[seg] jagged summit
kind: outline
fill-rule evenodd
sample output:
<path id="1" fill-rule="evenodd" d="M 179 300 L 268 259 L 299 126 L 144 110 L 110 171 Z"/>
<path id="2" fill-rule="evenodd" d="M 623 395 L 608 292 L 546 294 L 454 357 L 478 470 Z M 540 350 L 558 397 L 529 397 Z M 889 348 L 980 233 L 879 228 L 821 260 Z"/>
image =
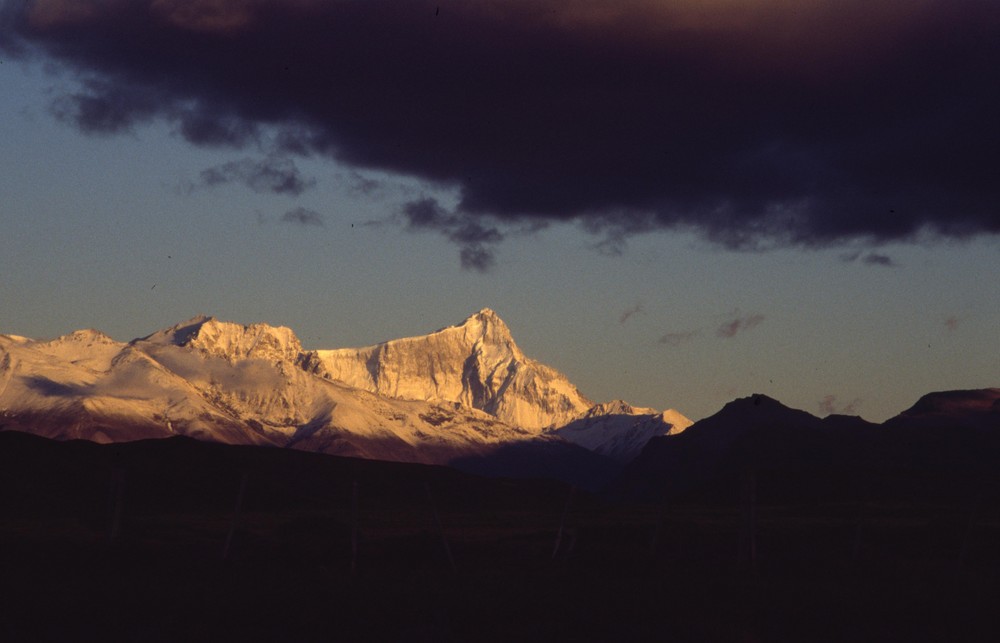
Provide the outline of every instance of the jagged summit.
<path id="1" fill-rule="evenodd" d="M 635 407 L 620 399 L 616 399 L 609 402 L 596 404 L 586 412 L 586 417 L 600 416 L 605 415 L 649 415 L 658 413 L 658 411 L 651 408 Z"/>
<path id="2" fill-rule="evenodd" d="M 199 314 L 192 318 L 169 327 L 155 332 L 147 336 L 133 340 L 133 344 L 141 342 L 145 342 L 153 344 L 167 344 L 179 346 L 183 346 L 187 344 L 193 336 L 197 334 L 203 325 L 208 322 L 216 320 L 215 318 L 204 314 Z"/>
<path id="3" fill-rule="evenodd" d="M 441 328 L 428 335 L 424 335 L 392 340 L 379 344 L 407 342 L 412 341 L 420 342 L 429 337 L 439 335 L 450 338 L 471 348 L 478 343 L 503 348 L 523 358 L 522 353 L 515 343 L 509 328 L 496 312 L 489 308 L 484 308 L 464 319 L 461 323 Z"/>
<path id="4" fill-rule="evenodd" d="M 492 330 L 499 334 L 505 334 L 510 337 L 510 331 L 507 325 L 495 311 L 489 308 L 483 308 L 465 319 L 459 326 L 477 326 L 481 327 L 485 330 Z"/>
<path id="5" fill-rule="evenodd" d="M 486 321 L 498 323 L 506 328 L 505 324 L 498 314 L 492 309 L 488 307 L 485 307 L 470 315 L 458 326 L 462 326 L 474 321 Z"/>
<path id="6" fill-rule="evenodd" d="M 457 325 L 443 328 L 430 334 L 383 342 L 377 345 L 360 348 L 317 351 L 309 358 L 308 367 L 318 375 L 378 394 L 395 398 L 456 403 L 483 411 L 509 424 L 531 430 L 564 424 L 587 411 L 593 405 L 565 377 L 553 369 L 526 357 L 513 340 L 509 328 L 492 309 L 484 308 Z"/>

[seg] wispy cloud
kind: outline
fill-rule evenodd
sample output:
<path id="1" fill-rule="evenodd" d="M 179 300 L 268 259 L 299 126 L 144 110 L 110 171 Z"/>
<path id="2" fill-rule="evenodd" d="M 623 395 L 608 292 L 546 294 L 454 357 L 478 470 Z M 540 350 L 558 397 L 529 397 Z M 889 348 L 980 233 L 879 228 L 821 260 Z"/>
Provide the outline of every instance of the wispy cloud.
<path id="1" fill-rule="evenodd" d="M 836 412 L 835 405 L 836 396 L 831 394 L 830 394 L 823 397 L 818 403 L 821 413 L 828 415 L 832 414 Z"/>
<path id="2" fill-rule="evenodd" d="M 241 183 L 255 192 L 264 193 L 286 194 L 296 196 L 315 186 L 315 179 L 304 179 L 293 160 L 287 157 L 274 155 L 261 159 L 246 158 L 205 169 L 200 174 L 200 187 L 213 187 L 233 183 Z"/>
<path id="3" fill-rule="evenodd" d="M 738 311 L 734 311 L 735 317 L 721 324 L 716 331 L 716 336 L 723 338 L 731 338 L 742 332 L 752 329 L 761 324 L 765 319 L 764 315 L 757 313 L 744 315 L 740 315 Z"/>
<path id="4" fill-rule="evenodd" d="M 855 251 L 847 253 L 841 254 L 839 259 L 846 263 L 851 263 L 857 261 L 870 266 L 897 267 L 898 265 L 889 255 L 873 252 L 869 252 L 865 254 L 860 251 Z"/>
<path id="5" fill-rule="evenodd" d="M 279 220 L 284 223 L 309 226 L 324 226 L 325 222 L 323 216 L 319 213 L 313 210 L 302 207 L 298 207 L 284 213 Z"/>
<path id="6" fill-rule="evenodd" d="M 823 397 L 818 403 L 819 410 L 823 415 L 839 414 L 856 415 L 861 402 L 860 398 L 856 398 L 850 402 L 845 404 L 839 403 L 836 395 L 828 394 Z"/>
<path id="7" fill-rule="evenodd" d="M 890 267 L 894 267 L 897 265 L 892 258 L 887 255 L 875 253 L 869 253 L 864 257 L 863 262 L 867 265 L 872 265 Z"/>
<path id="8" fill-rule="evenodd" d="M 691 340 L 701 333 L 700 331 L 694 330 L 692 331 L 668 332 L 663 335 L 658 339 L 658 343 L 673 347 L 678 346 L 686 342 Z"/>
<path id="9" fill-rule="evenodd" d="M 634 316 L 643 312 L 643 308 L 641 303 L 637 302 L 635 305 L 629 308 L 622 312 L 619 318 L 619 322 L 622 326 L 627 322 Z"/>
<path id="10" fill-rule="evenodd" d="M 461 246 L 459 255 L 461 268 L 468 270 L 474 270 L 480 272 L 486 272 L 490 270 L 495 263 L 495 256 L 492 250 L 481 245 L 477 244 Z"/>
<path id="11" fill-rule="evenodd" d="M 364 175 L 359 172 L 355 171 L 350 173 L 349 181 L 351 191 L 355 193 L 367 196 L 371 196 L 384 188 L 382 181 L 371 178 Z"/>
<path id="12" fill-rule="evenodd" d="M 605 256 L 621 256 L 626 250 L 629 238 L 642 233 L 651 231 L 660 227 L 653 216 L 636 213 L 632 213 L 627 216 L 621 216 L 621 213 L 608 213 L 601 215 L 595 214 L 581 219 L 579 223 L 584 231 L 598 238 L 598 241 L 590 245 L 592 249 Z"/>

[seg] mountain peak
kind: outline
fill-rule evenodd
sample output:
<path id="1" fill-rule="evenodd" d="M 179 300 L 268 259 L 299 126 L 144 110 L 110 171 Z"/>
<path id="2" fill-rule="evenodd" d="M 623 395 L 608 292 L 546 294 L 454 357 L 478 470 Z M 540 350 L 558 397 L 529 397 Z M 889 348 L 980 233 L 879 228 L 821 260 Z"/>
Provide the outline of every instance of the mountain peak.
<path id="1" fill-rule="evenodd" d="M 204 314 L 199 314 L 192 318 L 133 341 L 134 342 L 144 342 L 156 344 L 167 344 L 181 346 L 187 345 L 191 338 L 196 335 L 204 324 L 215 320 L 215 318 Z"/>
<path id="2" fill-rule="evenodd" d="M 488 307 L 484 307 L 469 317 L 490 317 L 494 318 L 498 320 L 500 319 L 496 312 L 492 309 Z"/>
<path id="3" fill-rule="evenodd" d="M 81 329 L 61 336 L 46 343 L 51 344 L 62 343 L 85 344 L 118 344 L 113 339 L 101 331 L 94 329 Z"/>
<path id="4" fill-rule="evenodd" d="M 506 325 L 497 313 L 492 308 L 485 307 L 469 316 L 462 325 L 475 321 L 483 323 L 497 323 L 506 326 Z"/>
<path id="5" fill-rule="evenodd" d="M 454 328 L 464 329 L 466 336 L 473 340 L 478 339 L 489 341 L 514 344 L 509 328 L 496 312 L 489 308 L 484 308 L 465 319 L 462 323 L 457 326 L 441 329 L 445 331 Z"/>
<path id="6" fill-rule="evenodd" d="M 779 401 L 764 394 L 756 393 L 749 396 L 736 399 L 724 405 L 720 413 L 725 412 L 731 413 L 736 412 L 742 413 L 754 409 L 762 409 L 770 411 L 775 410 L 780 411 L 790 409 Z"/>
<path id="7" fill-rule="evenodd" d="M 155 344 L 166 344 L 194 348 L 210 355 L 224 358 L 230 361 L 250 358 L 295 361 L 303 351 L 300 341 L 290 328 L 282 326 L 274 326 L 264 323 L 241 324 L 219 320 L 213 316 L 200 315 L 137 341 Z"/>
<path id="8" fill-rule="evenodd" d="M 653 415 L 659 413 L 656 409 L 649 408 L 635 407 L 620 399 L 616 399 L 608 402 L 596 404 L 586 412 L 586 417 L 597 417 L 611 415 Z"/>

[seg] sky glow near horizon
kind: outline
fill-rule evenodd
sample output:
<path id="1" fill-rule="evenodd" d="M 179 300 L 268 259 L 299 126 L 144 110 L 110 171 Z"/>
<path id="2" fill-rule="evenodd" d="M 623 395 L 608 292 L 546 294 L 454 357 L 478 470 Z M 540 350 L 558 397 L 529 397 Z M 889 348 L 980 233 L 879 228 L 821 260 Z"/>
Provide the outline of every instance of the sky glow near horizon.
<path id="1" fill-rule="evenodd" d="M 763 39 L 774 47 L 720 76 L 726 56 L 676 44 L 662 73 L 681 78 L 693 107 L 671 107 L 679 125 L 724 128 L 726 135 L 690 136 L 671 129 L 631 102 L 647 88 L 616 65 L 650 65 L 659 23 L 637 31 L 645 2 L 626 3 L 637 13 L 606 16 L 584 11 L 592 2 L 523 28 L 524 43 L 501 50 L 517 72 L 534 56 L 559 92 L 539 88 L 530 72 L 519 85 L 499 73 L 506 68 L 462 40 L 468 60 L 483 63 L 483 76 L 468 81 L 459 67 L 427 72 L 426 86 L 403 87 L 412 104 L 393 107 L 402 95 L 363 80 L 399 74 L 384 55 L 343 47 L 373 67 L 352 76 L 339 67 L 318 69 L 356 93 L 358 105 L 305 92 L 306 81 L 286 80 L 238 90 L 212 79 L 238 63 L 206 61 L 204 74 L 195 74 L 166 39 L 157 74 L 117 62 L 134 42 L 94 49 L 87 32 L 104 33 L 100 15 L 69 20 L 62 31 L 18 31 L 19 3 L 5 2 L 0 45 L 13 33 L 29 53 L 0 48 L 0 226 L 0 333 L 48 338 L 89 326 L 126 341 L 203 313 L 243 324 L 260 321 L 292 327 L 307 348 L 357 347 L 455 324 L 484 306 L 497 310 L 526 354 L 565 373 L 590 399 L 676 409 L 697 420 L 736 397 L 762 392 L 810 413 L 852 412 L 877 422 L 902 411 L 927 391 L 1000 386 L 1000 174 L 998 125 L 987 121 L 1000 90 L 972 77 L 998 60 L 1000 12 L 981 2 L 923 3 L 895 23 L 888 9 L 863 21 L 857 64 L 816 50 L 791 63 L 772 52 L 799 46 L 808 21 Z M 254 43 L 253 2 L 158 2 L 175 10 L 162 33 L 194 38 L 212 52 L 220 28 Z M 329 108 L 329 120 L 306 120 L 324 139 L 306 150 L 276 143 L 296 95 L 307 113 Z M 512 28 L 441 2 L 439 39 L 464 25 L 503 40 Z M 910 68 L 931 70 L 925 81 L 899 80 L 909 108 L 878 92 L 870 102 L 855 102 L 883 72 L 889 79 Z M 260 128 L 254 139 L 209 140 L 207 114 Z M 465 94 L 473 118 L 448 124 L 424 113 Z M 204 114 L 178 116 L 143 102 L 148 96 L 202 103 Z M 740 13 L 730 13 L 718 39 L 746 48 Z M 936 42 L 926 24 L 939 13 L 963 44 Z M 551 121 L 561 98 L 595 97 L 582 110 Z M 850 11 L 828 16 L 834 34 L 857 21 L 860 4 L 847 2 Z M 50 0 L 27 5 L 46 9 L 49 26 L 67 18 L 65 4 Z M 374 14 L 350 17 L 394 35 L 401 27 Z M 650 151 L 633 151 L 642 131 L 663 154 L 663 172 Z M 703 117 L 724 90 L 732 93 L 734 106 Z M 600 100 L 617 75 L 623 102 Z M 84 119 L 86 106 L 116 108 L 102 118 Z M 288 6 L 335 8 L 344 3 L 304 0 Z M 659 109 L 675 100 L 665 91 L 648 98 Z M 896 167 L 863 174 L 866 159 Z M 956 98 L 928 99 L 948 84 Z M 510 88 L 535 108 L 520 112 Z M 168 88 L 158 75 L 168 67 L 177 81 Z M 246 105 L 261 105 L 268 115 L 257 120 Z M 693 51 L 709 61 L 685 67 Z M 758 3 L 781 16 L 781 3 Z M 585 26 L 551 32 L 566 21 Z M 827 112 L 810 100 L 835 101 Z M 249 64 L 265 59 L 247 49 Z M 572 35 L 601 25 L 587 38 Z M 917 49 L 933 53 L 907 60 Z M 885 149 L 908 140 L 908 149 Z"/>

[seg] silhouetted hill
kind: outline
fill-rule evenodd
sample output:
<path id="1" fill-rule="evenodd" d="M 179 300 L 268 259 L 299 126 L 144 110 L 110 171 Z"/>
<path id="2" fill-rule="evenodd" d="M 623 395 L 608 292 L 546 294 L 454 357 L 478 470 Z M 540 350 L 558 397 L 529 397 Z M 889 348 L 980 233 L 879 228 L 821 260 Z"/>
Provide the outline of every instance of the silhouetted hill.
<path id="1" fill-rule="evenodd" d="M 822 453 L 846 428 L 808 419 L 766 399 L 749 405 L 770 423 L 733 429 L 717 418 L 716 433 L 683 442 L 694 454 L 715 456 L 716 467 L 706 483 L 668 506 L 606 501 L 547 479 L 482 478 L 445 467 L 355 459 L 272 447 L 232 446 L 180 438 L 102 445 L 81 441 L 58 442 L 22 433 L 0 431 L 0 606 L 0 640 L 7 641 L 426 641 L 747 641 L 995 641 L 1000 529 L 991 512 L 1000 496 L 959 497 L 946 504 L 923 493 L 892 497 L 881 492 L 846 504 L 816 485 L 838 467 L 822 467 Z M 748 529 L 739 485 L 748 462 L 757 466 L 756 558 L 751 564 L 735 555 Z M 834 419 L 851 431 L 867 427 Z"/>
<path id="2" fill-rule="evenodd" d="M 461 472 L 451 467 L 350 458 L 279 448 L 221 444 L 180 437 L 100 445 L 87 441 L 56 441 L 20 432 L 0 431 L 0 500 L 7 509 L 45 515 L 63 509 L 75 512 L 89 524 L 99 524 L 108 518 L 109 489 L 117 477 L 125 482 L 129 515 L 165 512 L 231 512 L 244 474 L 247 478 L 246 509 L 262 511 L 349 507 L 355 483 L 365 503 L 378 503 L 391 496 L 393 504 L 421 506 L 428 504 L 425 486 L 429 486 L 438 502 L 461 503 L 465 497 L 477 508 L 528 507 L 537 502 L 556 508 L 564 501 L 567 485 L 551 480 L 494 480 Z"/>
<path id="3" fill-rule="evenodd" d="M 978 390 L 961 390 L 930 393 L 922 397 L 910 408 L 885 423 L 889 427 L 895 426 L 939 428 L 958 428 L 988 430 L 1000 430 L 1000 388 L 991 388 Z"/>
<path id="4" fill-rule="evenodd" d="M 769 501 L 852 501 L 878 494 L 952 499 L 995 487 L 997 483 L 996 465 L 1000 460 L 1000 416 L 997 412 L 998 389 L 929 394 L 907 411 L 880 425 L 848 416 L 834 415 L 821 419 L 799 410 L 791 409 L 766 396 L 756 395 L 731 402 L 716 414 L 692 425 L 683 434 L 653 438 L 613 485 L 616 494 L 649 499 L 692 496 L 704 499 L 732 497 L 747 471 L 753 471 Z"/>

